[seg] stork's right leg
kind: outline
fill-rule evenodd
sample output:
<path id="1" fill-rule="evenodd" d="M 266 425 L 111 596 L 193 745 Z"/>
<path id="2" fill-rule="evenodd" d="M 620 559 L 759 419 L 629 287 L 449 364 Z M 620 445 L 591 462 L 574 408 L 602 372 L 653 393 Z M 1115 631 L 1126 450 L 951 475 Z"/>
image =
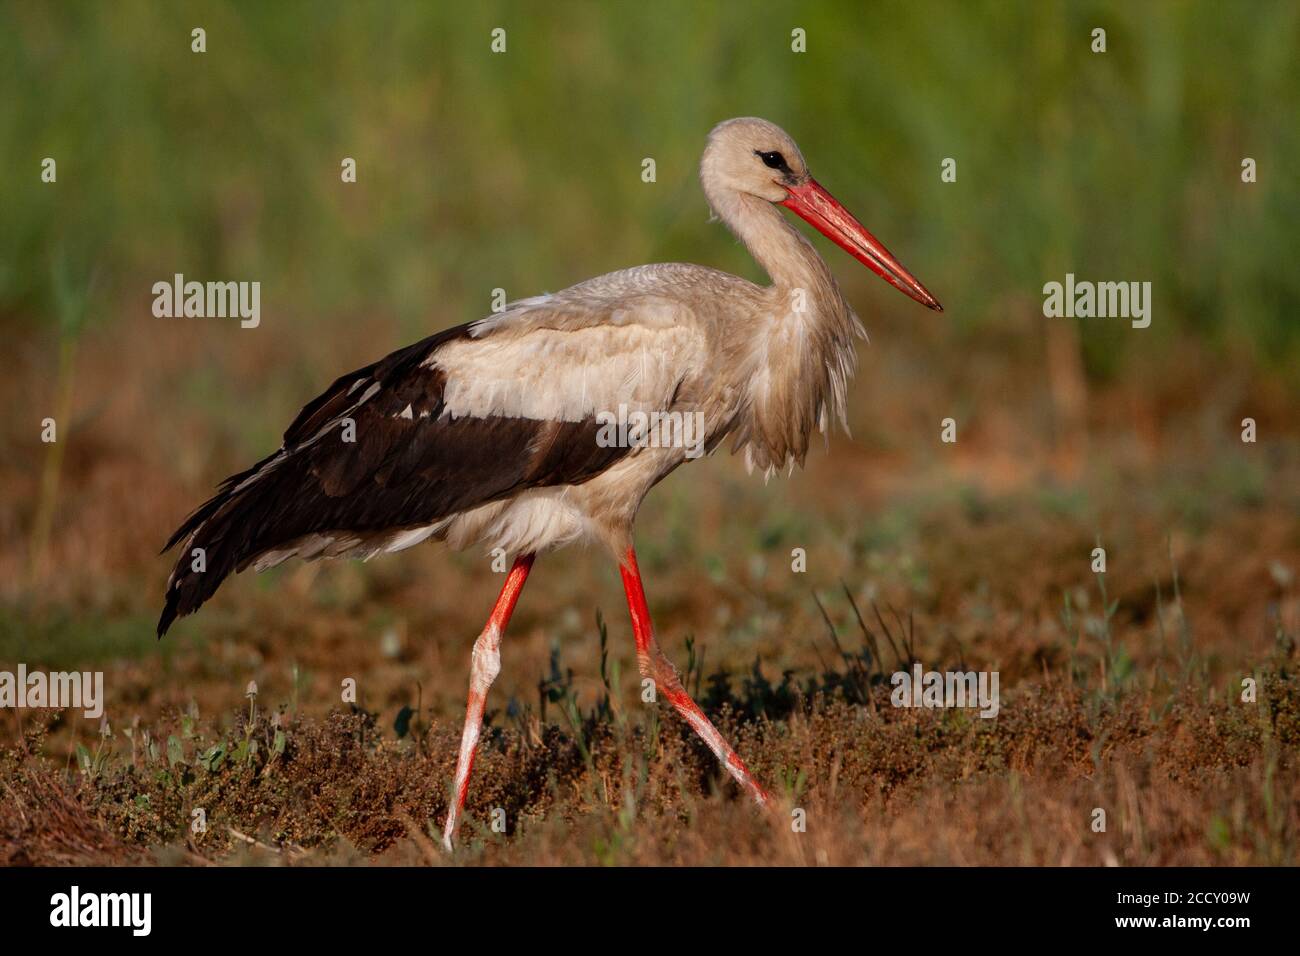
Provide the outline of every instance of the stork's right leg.
<path id="1" fill-rule="evenodd" d="M 484 629 L 476 641 L 472 653 L 470 686 L 465 720 L 456 771 L 454 791 L 444 831 L 443 844 L 448 851 L 452 849 L 452 839 L 465 799 L 482 723 L 486 694 L 500 669 L 499 645 L 534 560 L 533 553 L 516 558 Z"/>
<path id="2" fill-rule="evenodd" d="M 708 746 L 727 770 L 751 795 L 760 805 L 768 805 L 770 798 L 730 746 L 683 687 L 676 669 L 660 649 L 655 638 L 634 550 L 629 548 L 620 569 L 632 619 L 639 667 L 642 676 L 653 680 L 658 693 L 662 693 Z"/>

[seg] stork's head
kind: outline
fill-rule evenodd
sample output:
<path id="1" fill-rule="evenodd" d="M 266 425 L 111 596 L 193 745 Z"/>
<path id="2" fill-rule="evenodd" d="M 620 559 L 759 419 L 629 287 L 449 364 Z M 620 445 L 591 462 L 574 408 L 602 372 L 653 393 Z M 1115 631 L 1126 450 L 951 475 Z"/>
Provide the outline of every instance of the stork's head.
<path id="1" fill-rule="evenodd" d="M 729 193 L 752 196 L 790 209 L 890 284 L 929 308 L 942 312 L 942 306 L 863 225 L 811 176 L 801 152 L 791 137 L 774 124 L 760 118 L 746 117 L 724 121 L 711 130 L 701 165 L 701 178 L 712 201 L 716 195 Z"/>
<path id="2" fill-rule="evenodd" d="M 799 147 L 782 129 L 765 120 L 747 117 L 723 121 L 711 131 L 702 163 L 702 175 L 721 186 L 777 203 L 785 201 L 791 188 L 795 188 L 810 178 Z"/>

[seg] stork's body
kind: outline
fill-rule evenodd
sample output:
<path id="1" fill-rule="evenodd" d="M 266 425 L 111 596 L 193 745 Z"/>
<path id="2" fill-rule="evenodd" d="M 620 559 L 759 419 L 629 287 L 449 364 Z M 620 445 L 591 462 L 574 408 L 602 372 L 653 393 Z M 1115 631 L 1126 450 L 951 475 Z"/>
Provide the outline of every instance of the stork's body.
<path id="1" fill-rule="evenodd" d="M 727 442 L 762 472 L 802 464 L 812 433 L 842 414 L 861 326 L 821 257 L 774 205 L 790 207 L 895 286 L 934 309 L 939 303 L 810 177 L 796 146 L 779 128 L 759 119 L 721 123 L 711 134 L 700 172 L 713 211 L 741 239 L 773 281 L 764 287 L 716 270 L 685 264 L 651 265 L 610 273 L 556 293 L 514 302 L 503 312 L 438 334 L 341 378 L 299 414 L 276 453 L 231 479 L 172 536 L 185 547 L 169 583 L 160 636 L 176 616 L 196 610 L 232 571 L 272 566 L 290 557 L 369 557 L 438 537 L 457 547 L 481 545 L 518 556 L 490 618 L 473 649 L 469 701 L 453 799 L 443 835 L 449 847 L 465 795 L 488 688 L 499 669 L 499 642 L 536 554 L 583 539 L 600 543 L 620 562 L 642 672 L 706 741 L 733 776 L 761 803 L 766 794 L 688 695 L 654 639 L 631 539 L 637 509 L 652 486 L 698 451 L 668 434 L 611 444 L 602 422 L 638 413 L 702 422 L 704 451 Z M 205 571 L 194 570 L 193 549 L 204 548 Z"/>

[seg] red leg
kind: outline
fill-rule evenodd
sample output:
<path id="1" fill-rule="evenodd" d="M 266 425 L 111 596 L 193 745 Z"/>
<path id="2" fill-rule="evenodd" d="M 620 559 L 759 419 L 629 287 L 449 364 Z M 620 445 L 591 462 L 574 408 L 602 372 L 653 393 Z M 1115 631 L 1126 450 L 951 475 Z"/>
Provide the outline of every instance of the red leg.
<path id="1" fill-rule="evenodd" d="M 631 615 L 637 649 L 638 663 L 641 674 L 655 682 L 657 692 L 662 693 L 708 746 L 731 774 L 753 797 L 760 805 L 766 805 L 770 799 L 730 746 L 684 689 L 676 670 L 660 649 L 654 637 L 652 624 L 633 548 L 629 548 L 620 569 Z"/>
<path id="2" fill-rule="evenodd" d="M 502 635 L 510 619 L 534 560 L 534 554 L 518 556 L 514 562 L 482 633 L 475 642 L 472 653 L 470 686 L 465 719 L 455 778 L 453 801 L 449 811 L 444 831 L 443 844 L 450 851 L 459 815 L 464 805 L 480 732 L 487 691 L 500 670 L 499 648 Z"/>

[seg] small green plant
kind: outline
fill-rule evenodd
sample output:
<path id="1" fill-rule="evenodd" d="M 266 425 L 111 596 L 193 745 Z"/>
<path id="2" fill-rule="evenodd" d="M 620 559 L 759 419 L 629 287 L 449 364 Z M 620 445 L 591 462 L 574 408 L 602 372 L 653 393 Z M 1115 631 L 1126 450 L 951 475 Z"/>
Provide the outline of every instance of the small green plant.
<path id="1" fill-rule="evenodd" d="M 56 440 L 49 443 L 42 468 L 37 505 L 29 540 L 29 578 L 34 583 L 43 566 L 58 501 L 63 460 L 72 429 L 73 396 L 76 377 L 76 352 L 78 343 L 87 323 L 97 283 L 95 274 L 91 274 L 86 278 L 76 278 L 64 252 L 60 250 L 51 263 L 50 275 L 58 329 L 58 361 L 55 379 L 55 394 L 52 417 L 56 428 Z"/>

